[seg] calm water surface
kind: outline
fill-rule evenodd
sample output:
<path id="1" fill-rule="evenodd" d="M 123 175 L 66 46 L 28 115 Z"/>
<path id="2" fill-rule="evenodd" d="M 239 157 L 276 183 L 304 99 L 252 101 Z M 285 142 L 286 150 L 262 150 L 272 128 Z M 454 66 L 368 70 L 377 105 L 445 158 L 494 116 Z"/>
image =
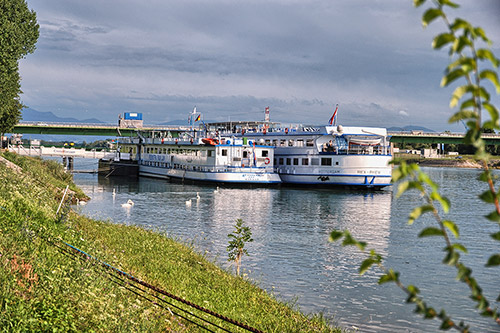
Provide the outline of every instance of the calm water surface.
<path id="1" fill-rule="evenodd" d="M 431 218 L 422 218 L 411 227 L 405 222 L 409 212 L 422 201 L 416 193 L 408 193 L 398 200 L 391 189 L 375 193 L 340 190 L 295 189 L 291 188 L 255 189 L 221 188 L 214 194 L 215 187 L 188 185 L 146 178 L 132 179 L 103 178 L 86 174 L 76 174 L 75 181 L 92 199 L 88 204 L 77 208 L 90 217 L 165 231 L 170 235 L 188 242 L 194 242 L 196 247 L 227 268 L 227 234 L 233 231 L 236 218 L 241 218 L 251 227 L 254 242 L 247 244 L 250 255 L 243 258 L 242 266 L 245 274 L 280 299 L 295 304 L 306 313 L 322 313 L 339 325 L 365 332 L 426 332 L 438 330 L 439 321 L 425 321 L 413 313 L 414 306 L 405 303 L 405 295 L 393 284 L 377 285 L 381 273 L 373 269 L 361 277 L 356 271 L 364 257 L 354 248 L 344 248 L 328 241 L 329 232 L 334 229 L 349 229 L 356 238 L 364 240 L 384 256 L 386 266 L 402 272 L 402 281 L 419 287 L 428 304 L 438 309 L 444 308 L 455 319 L 466 321 L 475 332 L 499 331 L 500 327 L 476 314 L 473 302 L 469 301 L 467 288 L 455 280 L 455 270 L 441 264 L 444 244 L 437 238 L 418 239 L 417 235 L 422 228 L 433 223 Z M 442 191 L 452 202 L 452 210 L 448 217 L 458 223 L 462 235 L 461 242 L 468 247 L 470 253 L 465 256 L 466 264 L 473 268 L 474 274 L 490 300 L 494 301 L 499 295 L 500 277 L 498 268 L 484 268 L 488 253 L 499 252 L 499 246 L 488 235 L 498 231 L 498 226 L 482 218 L 490 208 L 485 208 L 476 195 L 484 190 L 484 185 L 476 181 L 479 172 L 475 170 L 442 168 L 427 168 L 427 172 L 441 185 Z M 130 210 L 120 206 L 130 198 L 136 203 Z M 188 199 L 193 199 L 190 207 L 185 205 Z M 196 200 L 197 191 L 201 198 Z"/>

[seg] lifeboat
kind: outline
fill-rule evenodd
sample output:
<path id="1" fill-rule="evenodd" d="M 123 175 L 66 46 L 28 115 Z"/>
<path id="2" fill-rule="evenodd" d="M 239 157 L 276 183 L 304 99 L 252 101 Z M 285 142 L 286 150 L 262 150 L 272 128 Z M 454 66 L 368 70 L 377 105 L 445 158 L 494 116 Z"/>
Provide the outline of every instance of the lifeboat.
<path id="1" fill-rule="evenodd" d="M 204 138 L 201 140 L 204 144 L 211 145 L 216 145 L 220 142 L 216 139 L 210 138 Z"/>

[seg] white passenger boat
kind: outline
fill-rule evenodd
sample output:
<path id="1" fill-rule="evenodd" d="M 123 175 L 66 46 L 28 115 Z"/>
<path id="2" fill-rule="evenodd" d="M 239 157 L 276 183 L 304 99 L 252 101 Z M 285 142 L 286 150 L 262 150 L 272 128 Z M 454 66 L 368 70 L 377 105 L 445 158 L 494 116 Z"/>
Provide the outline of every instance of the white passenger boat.
<path id="1" fill-rule="evenodd" d="M 392 169 L 389 163 L 392 158 L 386 128 L 329 126 L 318 126 L 286 128 L 280 127 L 276 123 L 256 122 L 234 122 L 230 124 L 218 123 L 207 124 L 213 129 L 217 129 L 229 137 L 233 136 L 244 141 L 254 141 L 262 145 L 275 147 L 274 156 L 274 167 L 284 184 L 289 184 L 315 186 L 319 185 L 328 187 L 341 186 L 376 189 L 391 185 L 391 173 Z"/>
<path id="2" fill-rule="evenodd" d="M 139 175 L 159 178 L 185 180 L 196 182 L 202 182 L 244 184 L 281 184 L 280 176 L 274 172 L 274 147 L 246 142 L 241 139 L 224 138 L 220 140 L 216 137 L 197 137 L 195 132 L 186 132 L 175 138 L 171 137 L 155 138 L 120 138 L 120 150 L 131 155 L 139 164 Z"/>

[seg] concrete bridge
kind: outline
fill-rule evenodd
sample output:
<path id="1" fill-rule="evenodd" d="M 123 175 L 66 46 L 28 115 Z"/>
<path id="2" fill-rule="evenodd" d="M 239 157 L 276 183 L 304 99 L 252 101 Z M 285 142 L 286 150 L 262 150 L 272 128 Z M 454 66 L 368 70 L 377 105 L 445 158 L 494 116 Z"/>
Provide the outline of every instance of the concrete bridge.
<path id="1" fill-rule="evenodd" d="M 25 134 L 40 134 L 77 135 L 86 135 L 116 137 L 137 137 L 140 130 L 142 136 L 147 137 L 164 137 L 168 133 L 173 137 L 177 137 L 178 133 L 191 129 L 187 126 L 168 126 L 146 125 L 141 128 L 125 128 L 113 125 L 99 124 L 89 124 L 51 123 L 35 122 L 27 123 L 16 124 L 12 133 Z M 459 144 L 463 143 L 464 133 L 458 133 L 445 132 L 437 133 L 431 133 L 419 131 L 414 131 L 410 132 L 389 132 L 390 142 L 395 143 L 423 143 L 436 144 L 440 143 L 449 144 Z M 500 135 L 492 133 L 485 133 L 481 136 L 486 142 L 487 145 L 496 145 L 500 144 Z"/>
<path id="2" fill-rule="evenodd" d="M 56 123 L 34 122 L 25 122 L 15 125 L 11 133 L 22 134 L 34 134 L 57 135 L 75 135 L 119 137 L 136 137 L 138 130 L 145 133 L 162 132 L 170 132 L 173 137 L 177 136 L 177 133 L 188 130 L 188 127 L 180 126 L 167 126 L 147 125 L 141 128 L 128 128 L 107 124 L 68 123 Z"/>

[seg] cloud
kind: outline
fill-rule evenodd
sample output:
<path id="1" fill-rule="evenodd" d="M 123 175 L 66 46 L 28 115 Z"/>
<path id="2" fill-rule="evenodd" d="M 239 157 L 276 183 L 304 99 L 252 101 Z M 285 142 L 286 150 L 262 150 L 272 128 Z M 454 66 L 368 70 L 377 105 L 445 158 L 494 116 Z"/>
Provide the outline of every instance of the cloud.
<path id="1" fill-rule="evenodd" d="M 401 110 L 407 113 L 406 120 L 448 127 L 447 90 L 438 89 L 440 78 L 448 60 L 445 52 L 434 52 L 430 46 L 435 27 L 423 31 L 420 22 L 420 12 L 412 8 L 411 2 L 388 0 L 373 5 L 361 0 L 262 1 L 240 2 L 225 0 L 204 1 L 154 0 L 106 1 L 64 2 L 48 0 L 32 4 L 41 25 L 41 33 L 36 52 L 21 63 L 24 104 L 41 111 L 65 112 L 62 116 L 76 116 L 85 109 L 90 116 L 113 122 L 120 112 L 133 111 L 146 113 L 145 121 L 151 123 L 179 119 L 195 105 L 206 113 L 205 119 L 223 120 L 230 118 L 257 116 L 267 106 L 271 106 L 273 121 L 323 122 L 329 119 L 333 107 L 339 102 L 344 113 L 340 119 L 351 124 L 391 126 L 401 121 Z M 485 8 L 467 0 L 471 15 L 480 18 L 485 17 Z"/>
<path id="2" fill-rule="evenodd" d="M 403 110 L 401 110 L 397 113 L 401 116 L 404 117 L 409 117 L 409 113 Z"/>

